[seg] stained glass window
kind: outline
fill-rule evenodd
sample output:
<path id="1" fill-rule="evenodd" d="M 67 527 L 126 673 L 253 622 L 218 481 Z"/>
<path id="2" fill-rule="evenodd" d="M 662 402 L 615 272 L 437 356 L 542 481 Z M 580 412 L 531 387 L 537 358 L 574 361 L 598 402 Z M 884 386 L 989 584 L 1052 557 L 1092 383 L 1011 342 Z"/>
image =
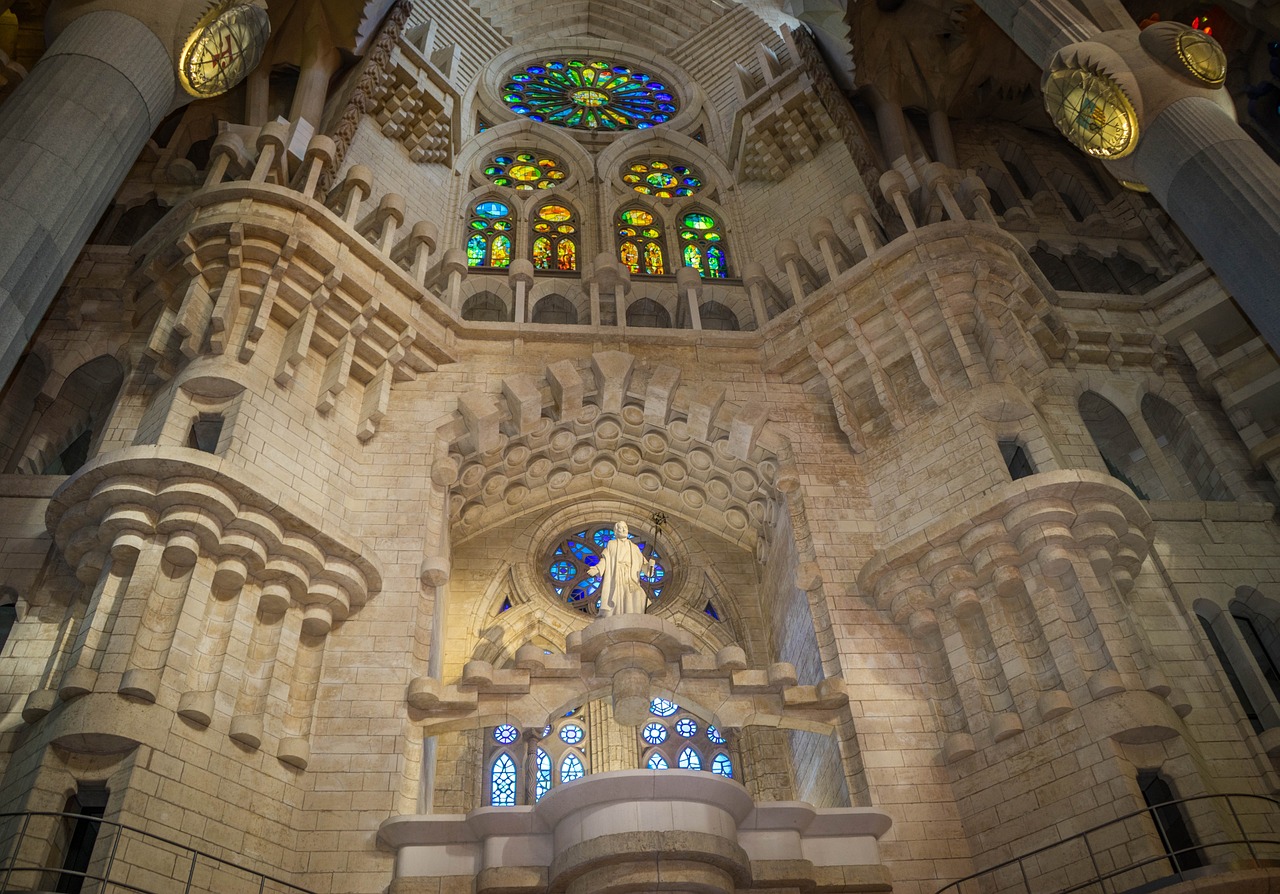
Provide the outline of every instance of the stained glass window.
<path id="1" fill-rule="evenodd" d="M 700 758 L 696 751 L 691 747 L 687 747 L 680 752 L 678 759 L 678 765 L 680 769 L 700 770 L 702 767 Z"/>
<path id="2" fill-rule="evenodd" d="M 534 215 L 531 252 L 534 265 L 536 269 L 569 272 L 577 271 L 577 218 L 567 206 L 556 203 L 549 203 L 540 207 Z"/>
<path id="3" fill-rule="evenodd" d="M 540 748 L 536 752 L 535 758 L 536 780 L 534 796 L 535 803 L 551 789 L 552 781 L 551 761 L 547 752 Z"/>
<path id="4" fill-rule="evenodd" d="M 509 724 L 505 724 L 497 727 L 494 731 L 493 736 L 496 741 L 501 744 L 510 744 L 516 741 L 519 734 L 517 728 Z"/>
<path id="5" fill-rule="evenodd" d="M 571 532 L 558 542 L 547 559 L 546 572 L 555 593 L 570 606 L 590 615 L 597 614 L 599 607 L 600 577 L 590 575 L 588 571 L 599 562 L 603 549 L 614 536 L 612 523 L 598 524 Z M 661 595 L 667 572 L 662 563 L 662 554 L 641 535 L 631 532 L 629 537 L 646 557 L 655 561 L 653 573 L 640 576 L 641 584 L 655 600 Z"/>
<path id="6" fill-rule="evenodd" d="M 665 727 L 661 723 L 651 722 L 644 727 L 642 731 L 642 736 L 645 742 L 652 745 L 662 744 L 667 739 L 667 732 Z"/>
<path id="7" fill-rule="evenodd" d="M 620 212 L 617 221 L 619 259 L 633 275 L 661 275 L 666 273 L 665 253 L 662 244 L 664 240 L 660 223 L 650 211 L 631 207 Z"/>
<path id="8" fill-rule="evenodd" d="M 486 200 L 475 205 L 470 219 L 466 247 L 468 267 L 508 268 L 511 260 L 512 243 L 511 238 L 512 225 L 510 206 L 498 201 Z"/>
<path id="9" fill-rule="evenodd" d="M 714 216 L 703 211 L 694 210 L 683 215 L 680 228 L 681 252 L 684 266 L 696 269 L 703 278 L 726 278 L 728 274 L 727 255 L 723 243 L 722 226 Z"/>
<path id="10" fill-rule="evenodd" d="M 679 108 L 674 92 L 651 74 L 601 59 L 559 58 L 535 62 L 510 74 L 501 89 L 502 99 L 513 112 L 533 120 L 563 127 L 599 131 L 615 131 L 647 128 L 668 122 Z"/>
<path id="11" fill-rule="evenodd" d="M 563 759 L 560 766 L 560 778 L 562 783 L 566 783 L 581 778 L 585 775 L 585 768 L 580 758 L 575 753 L 570 752 Z"/>
<path id="12" fill-rule="evenodd" d="M 559 734 L 560 738 L 567 744 L 576 744 L 582 741 L 584 737 L 584 732 L 582 728 L 573 724 L 567 724 L 561 730 Z"/>
<path id="13" fill-rule="evenodd" d="M 731 761 L 725 753 L 717 753 L 713 759 L 711 765 L 711 772 L 726 778 L 733 778 L 733 773 Z"/>
<path id="14" fill-rule="evenodd" d="M 669 769 L 667 762 L 662 755 L 658 753 L 654 753 L 647 761 L 647 768 L 651 770 L 664 770 Z"/>
<path id="15" fill-rule="evenodd" d="M 496 186 L 508 187 L 523 191 L 554 188 L 567 178 L 567 171 L 557 159 L 547 153 L 524 151 L 509 151 L 492 156 L 483 170 L 484 175 Z"/>
<path id="16" fill-rule="evenodd" d="M 665 158 L 653 158 L 629 164 L 621 177 L 635 192 L 664 199 L 693 196 L 703 187 L 703 180 L 692 168 Z"/>
<path id="17" fill-rule="evenodd" d="M 515 806 L 517 793 L 516 776 L 516 766 L 510 756 L 504 752 L 499 755 L 492 765 L 490 783 L 490 802 L 492 806 Z"/>
<path id="18" fill-rule="evenodd" d="M 698 724 L 691 718 L 686 717 L 681 719 L 675 724 L 675 728 L 678 734 L 685 738 L 689 738 L 695 735 L 698 730 Z"/>
<path id="19" fill-rule="evenodd" d="M 650 712 L 659 717 L 668 717 L 673 715 L 679 711 L 680 707 L 667 699 L 661 698 L 656 698 L 651 701 Z"/>
<path id="20" fill-rule="evenodd" d="M 706 732 L 708 739 L 715 744 L 724 744 L 726 740 L 719 732 L 714 725 L 708 725 Z"/>

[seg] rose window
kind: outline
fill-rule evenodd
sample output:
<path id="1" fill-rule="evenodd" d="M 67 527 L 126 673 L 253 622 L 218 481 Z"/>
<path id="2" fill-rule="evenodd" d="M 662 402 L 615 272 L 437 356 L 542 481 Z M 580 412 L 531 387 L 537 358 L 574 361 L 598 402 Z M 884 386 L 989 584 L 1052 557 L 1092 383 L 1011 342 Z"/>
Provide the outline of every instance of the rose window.
<path id="1" fill-rule="evenodd" d="M 677 110 L 677 102 L 673 92 L 663 83 L 648 73 L 603 60 L 568 58 L 535 62 L 511 74 L 502 87 L 502 99 L 512 111 L 531 120 L 568 128 L 610 131 L 641 129 L 668 122 Z"/>
<path id="2" fill-rule="evenodd" d="M 556 595 L 568 605 L 590 615 L 596 615 L 599 610 L 601 577 L 589 575 L 590 569 L 597 565 L 605 547 L 614 537 L 613 522 L 576 530 L 558 540 L 547 561 L 547 576 Z M 661 597 L 667 572 L 662 563 L 660 553 L 653 544 L 632 533 L 628 535 L 647 559 L 655 561 L 653 573 L 639 575 L 639 582 L 653 600 Z"/>

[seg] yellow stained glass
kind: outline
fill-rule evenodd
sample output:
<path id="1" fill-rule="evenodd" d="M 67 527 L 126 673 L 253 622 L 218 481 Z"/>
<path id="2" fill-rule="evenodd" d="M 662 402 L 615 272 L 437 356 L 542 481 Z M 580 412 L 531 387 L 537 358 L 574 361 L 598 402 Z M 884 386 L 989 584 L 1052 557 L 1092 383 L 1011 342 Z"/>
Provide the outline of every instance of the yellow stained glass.
<path id="1" fill-rule="evenodd" d="M 620 260 L 628 268 L 631 273 L 636 274 L 640 273 L 639 262 L 639 252 L 634 243 L 628 241 L 621 244 L 619 250 Z"/>
<path id="2" fill-rule="evenodd" d="M 569 220 L 572 216 L 572 212 L 566 207 L 559 205 L 545 205 L 539 210 L 538 215 L 540 219 L 552 222 L 561 222 Z"/>
<path id="3" fill-rule="evenodd" d="M 645 272 L 652 275 L 661 275 L 665 272 L 663 254 L 660 246 L 653 242 L 648 242 L 645 248 Z"/>
<path id="4" fill-rule="evenodd" d="M 557 266 L 562 271 L 576 271 L 576 247 L 573 239 L 561 239 L 557 247 Z"/>

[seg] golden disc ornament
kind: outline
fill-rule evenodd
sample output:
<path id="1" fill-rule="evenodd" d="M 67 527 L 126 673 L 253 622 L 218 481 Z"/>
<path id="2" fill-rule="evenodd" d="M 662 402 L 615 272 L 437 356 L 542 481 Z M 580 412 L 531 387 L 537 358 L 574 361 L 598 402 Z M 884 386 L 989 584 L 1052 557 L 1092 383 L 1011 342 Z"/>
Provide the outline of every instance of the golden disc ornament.
<path id="1" fill-rule="evenodd" d="M 270 33 L 270 20 L 265 9 L 242 0 L 221 0 L 211 7 L 199 21 L 185 42 L 178 60 L 178 73 L 181 84 L 188 93 L 198 98 L 208 98 L 220 95 L 233 88 L 259 64 Z"/>
<path id="2" fill-rule="evenodd" d="M 1178 34 L 1176 46 L 1178 58 L 1191 74 L 1208 85 L 1216 87 L 1224 84 L 1227 66 L 1227 62 L 1224 51 L 1214 38 L 1198 30 L 1188 29 Z"/>
<path id="3" fill-rule="evenodd" d="M 1059 131 L 1074 145 L 1089 155 L 1106 160 L 1118 159 L 1128 155 L 1136 147 L 1139 129 L 1136 111 L 1122 88 L 1108 76 L 1080 68 L 1070 68 L 1051 72 L 1047 75 L 1044 86 L 1045 107 Z"/>

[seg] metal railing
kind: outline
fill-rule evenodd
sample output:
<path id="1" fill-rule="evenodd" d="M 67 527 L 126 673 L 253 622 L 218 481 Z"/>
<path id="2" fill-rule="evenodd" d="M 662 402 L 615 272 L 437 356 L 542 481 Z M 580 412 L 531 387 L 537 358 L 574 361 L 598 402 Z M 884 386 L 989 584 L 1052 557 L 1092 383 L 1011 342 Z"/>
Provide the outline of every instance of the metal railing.
<path id="1" fill-rule="evenodd" d="M 12 841 L 8 855 L 0 867 L 0 894 L 21 891 L 34 892 L 63 889 L 67 882 L 83 894 L 105 894 L 124 890 L 136 894 L 190 894 L 243 892 L 247 894 L 315 894 L 309 890 L 270 875 L 250 869 L 212 854 L 130 825 L 109 821 L 96 816 L 63 812 L 31 811 L 27 812 L 0 812 L 0 829 L 21 818 L 21 827 L 14 839 L 11 827 L 5 828 L 3 838 Z M 38 854 L 26 855 L 23 850 L 33 818 L 49 818 L 56 821 L 84 822 L 96 825 L 98 835 L 88 867 L 83 870 L 61 868 L 42 862 L 53 856 L 45 829 L 36 843 Z M 144 851 L 158 847 L 164 849 L 162 863 L 171 858 L 172 871 L 166 876 L 155 869 L 156 859 L 134 881 L 111 877 L 115 870 L 117 875 L 138 870 L 128 853 L 132 850 Z M 103 829 L 111 829 L 110 837 L 101 834 Z M 80 887 L 73 886 L 78 878 Z"/>
<path id="2" fill-rule="evenodd" d="M 1246 850 L 1250 865 L 1264 865 L 1264 861 L 1280 859 L 1280 831 L 1249 835 L 1234 802 L 1241 800 L 1265 802 L 1271 809 L 1272 829 L 1280 828 L 1280 799 L 1251 794 L 1197 795 L 1145 807 L 965 877 L 940 888 L 936 894 L 980 892 L 1025 892 L 1029 894 L 1072 894 L 1092 889 L 1103 894 L 1117 894 L 1137 888 L 1152 888 L 1217 871 L 1240 868 L 1240 858 Z M 1214 807 L 1224 806 L 1234 821 L 1240 837 L 1229 837 L 1230 829 L 1223 829 L 1224 836 L 1211 841 L 1197 840 L 1192 822 L 1185 823 L 1193 843 L 1176 849 L 1161 817 L 1162 810 L 1171 809 L 1181 812 L 1183 806 L 1196 802 L 1215 802 Z M 1101 849 L 1095 849 L 1089 838 L 1118 825 L 1142 817 L 1154 820 L 1154 837 L 1148 833 L 1142 837 L 1154 847 L 1150 854 L 1110 869 L 1101 868 L 1098 860 L 1117 844 L 1114 839 Z M 1087 879 L 1056 888 L 1046 886 L 1039 871 L 1028 874 L 1028 864 L 1053 851 L 1074 846 L 1082 842 L 1091 873 Z M 1172 872 L 1158 877 L 1143 876 L 1141 881 L 1121 887 L 1117 882 L 1118 877 L 1161 863 L 1167 863 Z M 996 878 L 1000 872 L 1012 878 L 1013 886 Z M 1129 837 L 1124 844 L 1137 840 Z M 1215 851 L 1219 859 L 1210 858 Z"/>

